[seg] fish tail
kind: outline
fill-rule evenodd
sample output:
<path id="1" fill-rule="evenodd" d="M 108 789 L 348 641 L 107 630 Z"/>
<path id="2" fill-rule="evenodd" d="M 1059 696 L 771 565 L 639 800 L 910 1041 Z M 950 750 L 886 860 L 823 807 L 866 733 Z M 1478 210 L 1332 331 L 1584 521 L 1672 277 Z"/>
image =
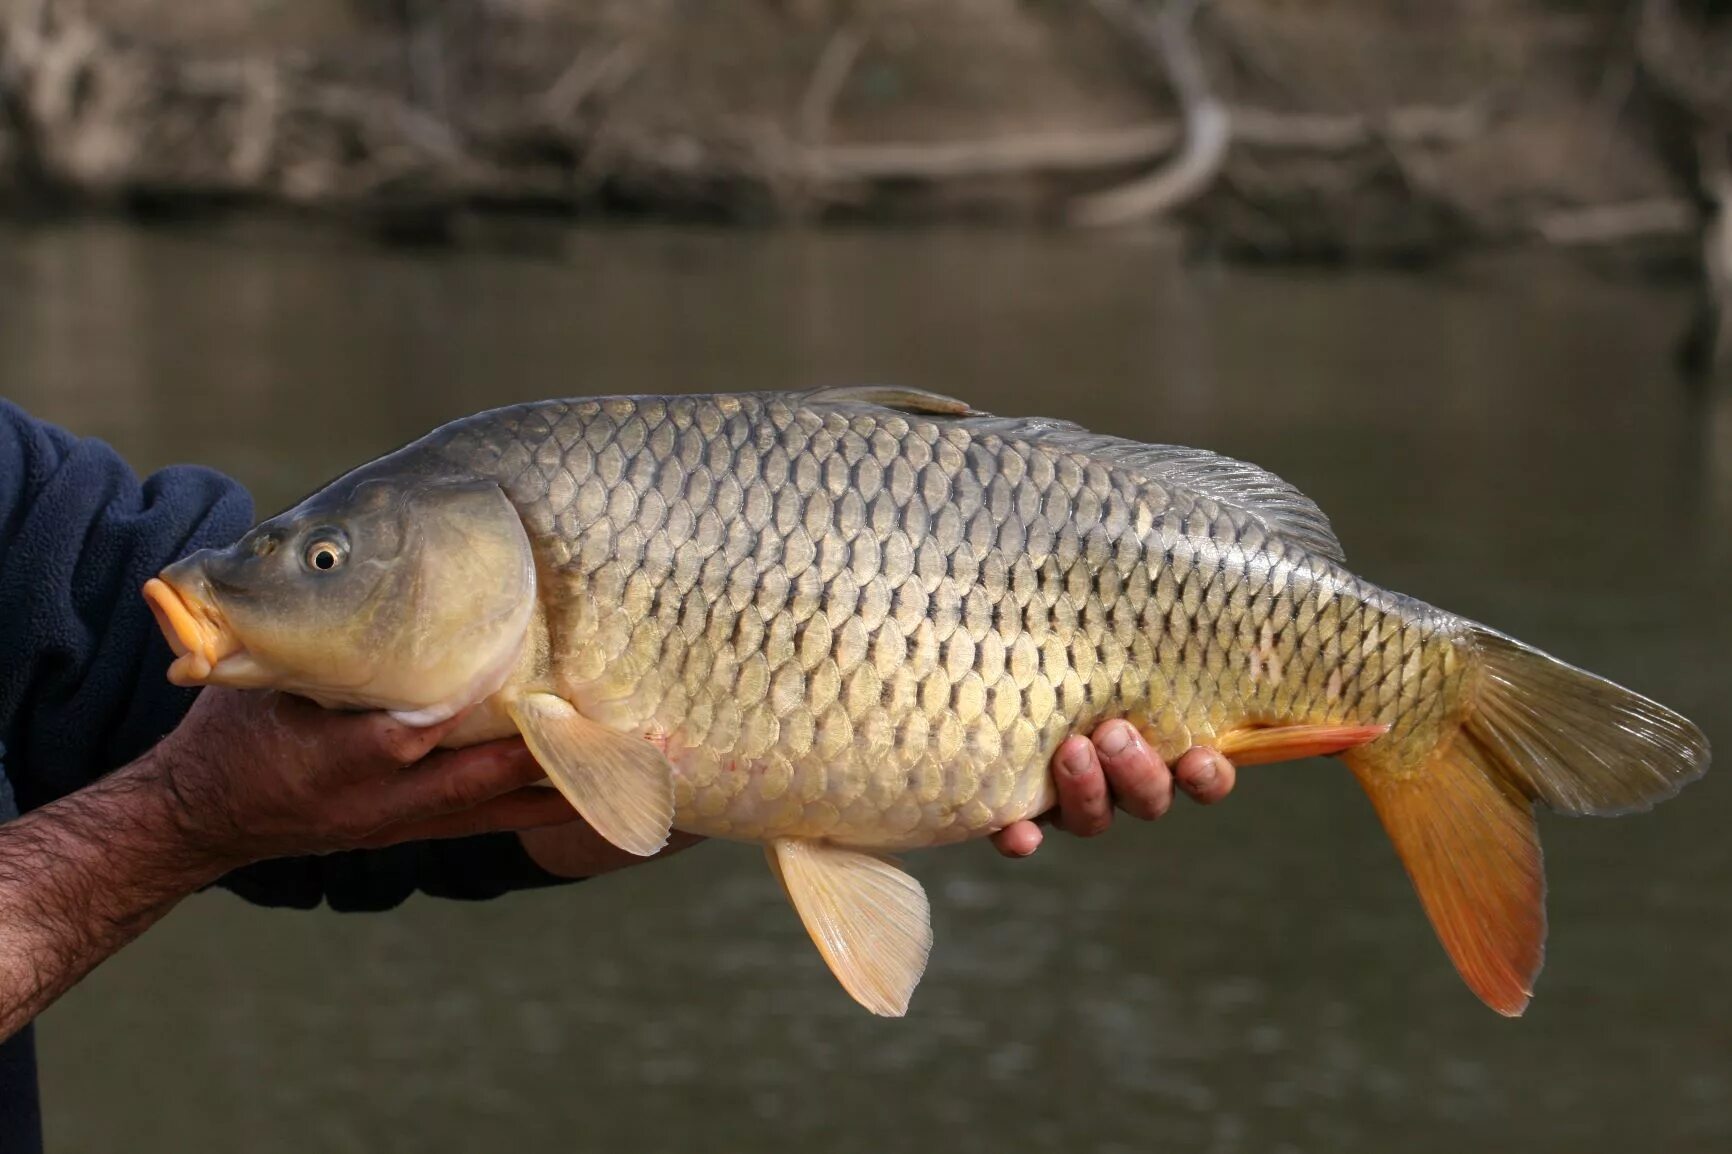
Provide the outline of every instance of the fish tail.
<path id="1" fill-rule="evenodd" d="M 1371 799 L 1437 932 L 1463 979 L 1488 1006 L 1507 1016 L 1518 1016 L 1526 1007 L 1543 960 L 1546 928 L 1542 856 L 1533 814 L 1534 802 L 1573 815 L 1613 815 L 1648 809 L 1706 771 L 1710 752 L 1704 734 L 1685 718 L 1652 701 L 1484 627 L 1468 624 L 1466 636 L 1478 668 L 1463 716 L 1417 764 L 1376 742 L 1342 754 Z"/>

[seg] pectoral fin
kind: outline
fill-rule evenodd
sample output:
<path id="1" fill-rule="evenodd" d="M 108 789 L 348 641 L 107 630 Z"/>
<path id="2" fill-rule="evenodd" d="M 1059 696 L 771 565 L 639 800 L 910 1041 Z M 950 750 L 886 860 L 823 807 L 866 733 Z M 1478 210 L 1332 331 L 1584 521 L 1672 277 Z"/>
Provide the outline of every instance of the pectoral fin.
<path id="1" fill-rule="evenodd" d="M 1386 725 L 1298 725 L 1290 726 L 1235 729 L 1224 734 L 1213 744 L 1216 749 L 1237 765 L 1252 765 L 1339 753 L 1368 743 L 1385 734 L 1390 727 Z"/>
<path id="2" fill-rule="evenodd" d="M 851 996 L 875 1015 L 901 1017 L 923 973 L 932 941 L 927 897 L 919 883 L 886 858 L 809 841 L 779 840 L 765 847 L 768 861 L 832 972 Z"/>
<path id="3" fill-rule="evenodd" d="M 609 842 L 639 856 L 651 856 L 667 844 L 674 813 L 673 769 L 663 754 L 647 740 L 613 730 L 585 717 L 561 696 L 535 692 L 510 703 L 506 708 L 536 760 L 579 814 Z"/>

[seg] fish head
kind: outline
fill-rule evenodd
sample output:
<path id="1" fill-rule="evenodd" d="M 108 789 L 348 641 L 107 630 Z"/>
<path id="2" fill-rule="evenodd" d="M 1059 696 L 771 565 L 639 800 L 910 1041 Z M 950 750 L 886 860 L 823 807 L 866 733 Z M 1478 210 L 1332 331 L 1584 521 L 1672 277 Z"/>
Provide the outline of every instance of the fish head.
<path id="1" fill-rule="evenodd" d="M 344 478 L 287 511 L 260 524 L 227 548 L 203 550 L 167 567 L 143 591 L 176 656 L 168 677 L 176 684 L 282 689 L 333 707 L 389 710 L 411 723 L 431 724 L 493 693 L 508 679 L 523 651 L 535 605 L 535 564 L 528 537 L 516 508 L 495 483 L 388 474 Z"/>

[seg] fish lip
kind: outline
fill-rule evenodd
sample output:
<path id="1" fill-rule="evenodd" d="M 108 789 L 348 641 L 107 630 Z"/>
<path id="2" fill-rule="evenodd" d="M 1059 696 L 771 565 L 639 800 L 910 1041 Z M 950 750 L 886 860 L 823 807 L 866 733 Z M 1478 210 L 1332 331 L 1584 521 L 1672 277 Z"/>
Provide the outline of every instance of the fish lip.
<path id="1" fill-rule="evenodd" d="M 141 592 L 176 657 L 168 672 L 169 680 L 175 685 L 194 686 L 208 683 L 213 671 L 224 659 L 243 653 L 245 649 L 208 599 L 189 592 L 166 577 L 158 576 L 146 582 Z"/>

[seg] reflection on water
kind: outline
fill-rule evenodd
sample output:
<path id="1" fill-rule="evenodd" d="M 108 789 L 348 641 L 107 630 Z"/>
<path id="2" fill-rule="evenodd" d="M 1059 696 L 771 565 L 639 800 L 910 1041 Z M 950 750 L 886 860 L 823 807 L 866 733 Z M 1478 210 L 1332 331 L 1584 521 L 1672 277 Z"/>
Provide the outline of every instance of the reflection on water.
<path id="1" fill-rule="evenodd" d="M 48 1014 L 42 1028 L 49 1127 L 60 1151 L 718 1150 L 1429 1151 L 1723 1150 L 1732 1138 L 1732 785 L 1714 776 L 1653 815 L 1612 822 L 1546 819 L 1553 927 L 1549 966 L 1527 1019 L 1507 1022 L 1480 1008 L 1449 969 L 1364 799 L 1334 764 L 1252 770 L 1232 803 L 1008 864 L 976 845 L 914 858 L 934 897 L 938 949 L 908 1021 L 871 1020 L 837 991 L 751 848 L 716 844 L 624 877 L 472 907 L 419 900 L 389 916 L 258 912 L 220 894 L 195 899 Z M 1189 272 L 1153 243 L 979 234 L 764 236 L 649 231 L 549 235 L 539 256 L 390 254 L 314 234 L 181 235 L 83 227 L 0 236 L 0 392 L 46 416 L 112 440 L 141 468 L 194 459 L 235 473 L 271 508 L 449 416 L 544 395 L 749 389 L 884 380 L 958 393 L 988 410 L 1061 416 L 1139 439 L 1196 443 L 1263 462 L 1303 486 L 1332 514 L 1358 572 L 1542 644 L 1680 707 L 1729 745 L 1732 411 L 1689 401 L 1665 375 L 1679 300 L 1649 287 L 1604 284 L 1547 264 L 1502 264 L 1430 278 Z"/>

